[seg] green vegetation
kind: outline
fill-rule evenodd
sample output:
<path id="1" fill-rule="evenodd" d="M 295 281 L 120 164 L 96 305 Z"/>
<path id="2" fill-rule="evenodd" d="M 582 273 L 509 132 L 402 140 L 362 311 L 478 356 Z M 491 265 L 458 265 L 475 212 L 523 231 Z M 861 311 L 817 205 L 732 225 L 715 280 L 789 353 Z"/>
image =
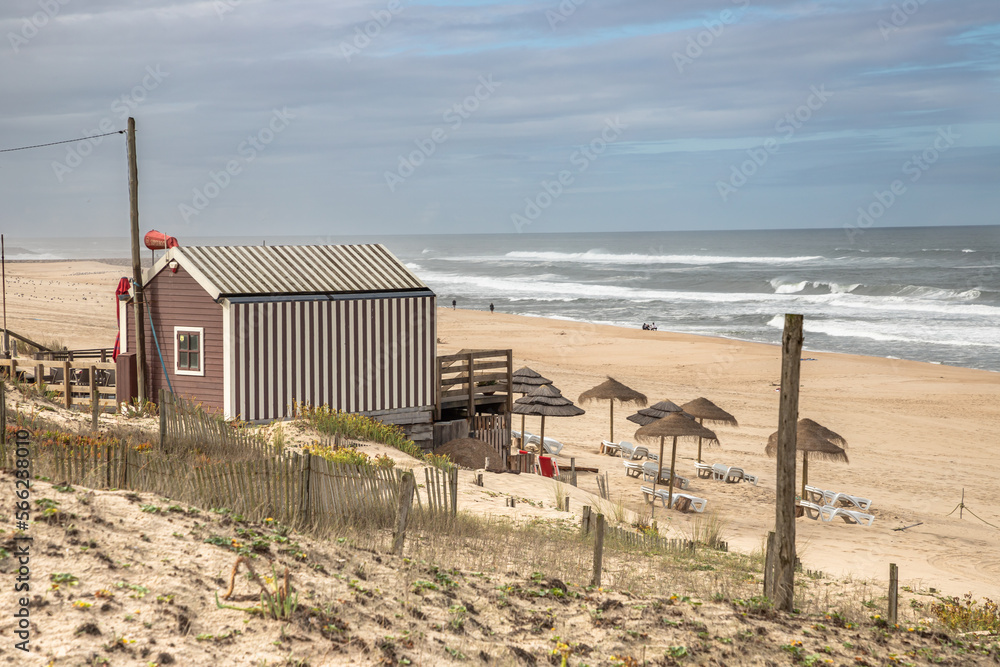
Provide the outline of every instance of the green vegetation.
<path id="1" fill-rule="evenodd" d="M 446 456 L 438 456 L 424 452 L 420 447 L 407 438 L 404 432 L 398 425 L 386 424 L 367 416 L 334 410 L 325 405 L 318 407 L 299 405 L 295 408 L 308 423 L 318 431 L 326 435 L 365 440 L 391 446 L 415 458 L 435 467 L 447 470 L 454 465 Z"/>

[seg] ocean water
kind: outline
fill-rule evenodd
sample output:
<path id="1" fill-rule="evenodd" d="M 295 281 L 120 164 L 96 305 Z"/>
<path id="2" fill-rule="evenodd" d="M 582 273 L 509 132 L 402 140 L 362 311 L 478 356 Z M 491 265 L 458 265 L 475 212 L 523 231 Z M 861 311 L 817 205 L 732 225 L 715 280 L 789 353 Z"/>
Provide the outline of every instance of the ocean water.
<path id="1" fill-rule="evenodd" d="M 889 228 L 849 232 L 838 230 L 467 235 L 280 237 L 268 238 L 266 243 L 383 242 L 437 293 L 441 306 L 456 300 L 460 308 L 486 309 L 491 301 L 500 312 L 635 327 L 654 321 L 659 329 L 779 344 L 785 312 L 805 315 L 805 349 L 908 359 L 1000 372 L 1000 226 L 985 227 Z M 127 256 L 127 239 L 9 239 L 7 258 L 62 258 Z M 262 243 L 260 238 L 191 239 L 186 243 Z"/>

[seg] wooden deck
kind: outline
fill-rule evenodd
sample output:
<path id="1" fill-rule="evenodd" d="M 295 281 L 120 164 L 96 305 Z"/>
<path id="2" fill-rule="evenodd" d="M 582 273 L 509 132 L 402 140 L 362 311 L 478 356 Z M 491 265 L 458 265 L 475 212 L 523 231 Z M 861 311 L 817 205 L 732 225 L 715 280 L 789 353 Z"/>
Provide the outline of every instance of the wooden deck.
<path id="1" fill-rule="evenodd" d="M 438 356 L 436 364 L 436 390 L 435 421 L 441 420 L 443 411 L 456 408 L 465 410 L 466 417 L 474 417 L 480 408 L 486 406 L 501 406 L 501 412 L 510 412 L 513 404 L 512 383 L 512 350 L 473 350 L 456 354 Z"/>
<path id="2" fill-rule="evenodd" d="M 0 373 L 23 382 L 35 383 L 41 390 L 52 392 L 64 405 L 68 409 L 75 405 L 90 405 L 92 392 L 97 390 L 99 406 L 116 408 L 115 372 L 116 364 L 112 362 L 80 361 L 64 361 L 58 362 L 39 360 L 13 359 L 0 359 Z"/>

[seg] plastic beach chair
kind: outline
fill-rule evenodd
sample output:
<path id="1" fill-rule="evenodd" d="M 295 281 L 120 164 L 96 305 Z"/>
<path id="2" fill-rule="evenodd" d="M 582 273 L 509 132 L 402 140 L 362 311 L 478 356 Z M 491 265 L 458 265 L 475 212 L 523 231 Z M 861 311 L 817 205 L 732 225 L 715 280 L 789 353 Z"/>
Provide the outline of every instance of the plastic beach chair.
<path id="1" fill-rule="evenodd" d="M 707 504 L 707 500 L 689 494 L 673 492 L 673 504 L 674 508 L 678 508 L 682 500 L 686 500 L 688 505 L 694 512 L 703 513 Z M 655 498 L 659 498 L 663 506 L 666 507 L 669 495 L 669 491 L 665 489 L 657 489 L 654 494 L 652 487 L 642 486 L 640 490 L 643 494 L 647 502 L 655 502 Z"/>
<path id="2" fill-rule="evenodd" d="M 873 515 L 857 511 L 844 508 L 835 508 L 827 506 L 823 509 L 830 509 L 829 518 L 825 521 L 831 521 L 836 518 L 840 518 L 849 524 L 871 526 L 874 519 Z"/>
<path id="3" fill-rule="evenodd" d="M 627 476 L 637 478 L 645 473 L 643 464 L 627 460 L 624 460 L 623 462 Z"/>
<path id="4" fill-rule="evenodd" d="M 599 452 L 605 454 L 610 455 L 614 455 L 618 453 L 620 448 L 618 443 L 614 443 L 606 440 L 602 440 Z"/>
<path id="5" fill-rule="evenodd" d="M 654 461 L 647 461 L 642 466 L 644 481 L 651 481 L 656 479 L 659 468 L 659 463 Z M 674 474 L 674 484 L 676 488 L 687 489 L 690 485 L 690 479 Z M 659 483 L 669 484 L 671 473 L 671 468 L 663 468 L 660 472 Z"/>
<path id="6" fill-rule="evenodd" d="M 872 500 L 844 493 L 839 493 L 825 492 L 824 500 L 827 505 L 836 506 L 840 503 L 849 503 L 861 510 L 867 511 L 872 504 Z"/>
<path id="7" fill-rule="evenodd" d="M 564 445 L 558 441 L 552 438 L 547 437 L 544 439 L 543 448 L 553 456 L 558 456 L 564 447 Z"/>
<path id="8" fill-rule="evenodd" d="M 558 465 L 551 457 L 543 456 L 538 456 L 538 471 L 542 476 L 552 478 L 558 477 L 560 473 Z"/>
<path id="9" fill-rule="evenodd" d="M 707 479 L 714 476 L 714 469 L 713 465 L 708 464 L 704 463 L 699 463 L 697 462 L 694 464 L 699 478 Z"/>

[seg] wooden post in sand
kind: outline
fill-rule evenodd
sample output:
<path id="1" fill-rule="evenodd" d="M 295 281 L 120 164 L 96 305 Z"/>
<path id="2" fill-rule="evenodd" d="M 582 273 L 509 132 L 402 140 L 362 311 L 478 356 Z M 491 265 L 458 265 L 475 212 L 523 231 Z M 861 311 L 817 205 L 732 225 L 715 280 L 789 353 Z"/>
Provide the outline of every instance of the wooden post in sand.
<path id="1" fill-rule="evenodd" d="M 897 623 L 898 615 L 898 569 L 896 564 L 891 563 L 889 567 L 888 613 L 888 623 L 893 626 Z"/>
<path id="2" fill-rule="evenodd" d="M 139 250 L 138 177 L 135 138 L 135 119 L 129 116 L 127 123 L 126 137 L 129 179 L 130 222 L 131 236 L 132 283 L 134 291 L 133 306 L 136 352 L 136 371 L 138 395 L 138 404 L 144 407 L 147 399 L 146 386 L 146 357 L 144 331 L 144 312 L 142 271 Z"/>
<path id="3" fill-rule="evenodd" d="M 402 475 L 399 499 L 396 516 L 395 528 L 393 536 L 392 553 L 396 555 L 401 555 L 405 538 L 405 534 L 415 489 L 415 478 L 412 472 L 407 472 Z"/>
<path id="4" fill-rule="evenodd" d="M 591 585 L 599 588 L 601 584 L 604 534 L 605 522 L 603 514 L 598 514 L 596 519 L 593 567 L 593 575 Z"/>
<path id="5" fill-rule="evenodd" d="M 795 554 L 795 514 L 796 438 L 801 351 L 803 339 L 803 316 L 786 314 L 782 343 L 782 368 L 780 394 L 778 438 L 776 457 L 777 463 L 775 542 L 777 546 L 774 571 L 774 600 L 776 609 L 788 612 L 793 610 Z"/>
<path id="6" fill-rule="evenodd" d="M 577 475 L 575 463 L 575 458 L 571 457 L 570 461 L 571 473 L 570 484 L 575 487 L 577 486 Z"/>
<path id="7" fill-rule="evenodd" d="M 6 420 L 7 416 L 6 403 L 6 384 L 5 380 L 0 379 L 0 452 L 5 454 L 6 438 Z M 0 456 L 0 461 L 5 462 L 4 457 Z"/>
<path id="8" fill-rule="evenodd" d="M 764 596 L 773 601 L 774 597 L 774 570 L 775 542 L 775 531 L 769 531 L 767 537 L 763 576 Z"/>
<path id="9" fill-rule="evenodd" d="M 591 514 L 591 506 L 582 506 L 582 512 L 581 529 L 584 535 L 588 535 L 590 530 Z"/>

